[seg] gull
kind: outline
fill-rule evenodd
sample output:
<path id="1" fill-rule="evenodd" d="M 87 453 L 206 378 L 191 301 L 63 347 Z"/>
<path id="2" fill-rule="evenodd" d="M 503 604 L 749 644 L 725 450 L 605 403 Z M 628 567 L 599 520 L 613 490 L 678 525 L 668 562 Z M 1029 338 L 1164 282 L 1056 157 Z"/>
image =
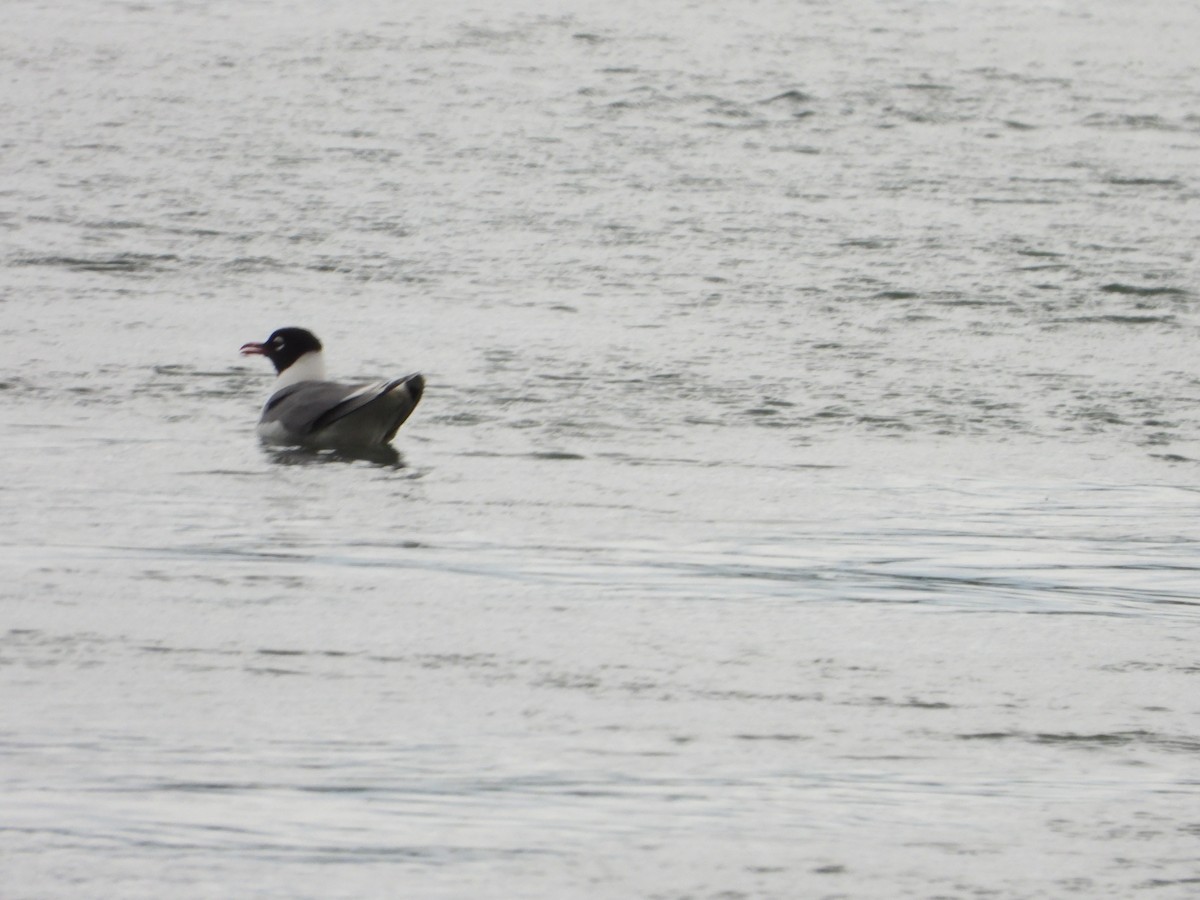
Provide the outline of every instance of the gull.
<path id="1" fill-rule="evenodd" d="M 257 434 L 264 443 L 324 449 L 359 450 L 386 447 L 422 398 L 425 379 L 419 374 L 362 384 L 343 384 L 327 380 L 322 345 L 315 335 L 303 328 L 285 327 L 274 331 L 264 343 L 248 342 L 240 348 L 241 355 L 263 355 L 275 366 L 277 378 L 257 425 Z"/>

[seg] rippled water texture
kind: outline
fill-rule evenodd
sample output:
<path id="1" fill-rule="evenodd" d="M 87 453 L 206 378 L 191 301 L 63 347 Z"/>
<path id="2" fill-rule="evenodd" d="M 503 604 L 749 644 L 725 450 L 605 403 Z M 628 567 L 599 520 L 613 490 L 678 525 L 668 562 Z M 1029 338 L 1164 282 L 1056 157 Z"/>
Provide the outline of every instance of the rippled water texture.
<path id="1" fill-rule="evenodd" d="M 631 3 L 34 2 L 14 0 L 0 30 L 0 502 L 0 897 L 365 898 L 1195 897 L 1200 888 L 1200 791 L 1198 243 L 1200 236 L 1200 11 L 1187 2 Z M 424 373 L 429 386 L 390 463 L 260 448 L 252 430 L 271 375 L 236 349 L 284 324 L 314 329 L 338 378 Z"/>

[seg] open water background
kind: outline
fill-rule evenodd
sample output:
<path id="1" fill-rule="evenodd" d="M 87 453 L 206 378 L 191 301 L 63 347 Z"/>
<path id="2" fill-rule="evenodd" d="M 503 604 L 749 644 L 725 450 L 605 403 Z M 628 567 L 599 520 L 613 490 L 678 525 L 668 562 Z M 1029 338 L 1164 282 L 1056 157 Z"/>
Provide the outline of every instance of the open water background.
<path id="1" fill-rule="evenodd" d="M 1200 891 L 1200 361 L 1200 54 L 1200 9 L 1190 2 L 652 2 L 108 2 L 8 0 L 0 33 L 0 709 L 0 897 L 424 898 L 1193 897 Z M 262 449 L 252 430 L 271 375 L 236 349 L 290 323 L 315 330 L 341 378 L 425 372 L 426 399 L 398 437 L 399 468 Z"/>

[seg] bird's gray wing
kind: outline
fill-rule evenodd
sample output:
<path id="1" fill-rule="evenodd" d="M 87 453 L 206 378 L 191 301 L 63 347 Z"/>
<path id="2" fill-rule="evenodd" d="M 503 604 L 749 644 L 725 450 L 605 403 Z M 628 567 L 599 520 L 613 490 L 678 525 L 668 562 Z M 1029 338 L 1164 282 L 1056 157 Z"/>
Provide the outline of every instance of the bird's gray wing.
<path id="1" fill-rule="evenodd" d="M 384 382 L 368 385 L 349 385 L 320 381 L 302 381 L 286 387 L 272 395 L 264 408 L 260 422 L 264 424 L 278 424 L 290 434 L 298 436 L 309 435 L 350 411 L 378 396 L 377 390 Z M 367 391 L 367 399 L 363 399 L 363 393 Z"/>
<path id="2" fill-rule="evenodd" d="M 319 430 L 356 411 L 389 395 L 398 388 L 414 380 L 423 386 L 423 380 L 418 376 L 407 376 L 402 378 L 390 380 L 382 380 L 358 387 L 321 415 L 313 424 L 313 430 Z M 409 398 L 390 414 L 400 417 L 390 429 L 386 440 L 391 439 L 398 427 L 411 412 L 420 398 L 420 386 L 414 391 L 409 390 Z"/>

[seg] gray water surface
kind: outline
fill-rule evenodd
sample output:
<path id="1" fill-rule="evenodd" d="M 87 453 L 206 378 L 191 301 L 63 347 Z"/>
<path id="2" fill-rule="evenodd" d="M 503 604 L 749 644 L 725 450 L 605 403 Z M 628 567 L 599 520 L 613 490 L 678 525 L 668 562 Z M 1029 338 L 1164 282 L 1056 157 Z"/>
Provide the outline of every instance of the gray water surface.
<path id="1" fill-rule="evenodd" d="M 1200 493 L 1200 315 L 1200 62 L 1194 4 L 955 2 L 567 3 L 40 3 L 17 0 L 0 31 L 0 563 L 0 894 L 4 897 L 525 898 L 1194 897 L 1200 884 Z M 308 326 L 325 341 L 332 374 L 347 379 L 423 371 L 429 385 L 389 464 L 259 447 L 252 430 L 272 375 L 236 349 L 282 325 Z"/>

